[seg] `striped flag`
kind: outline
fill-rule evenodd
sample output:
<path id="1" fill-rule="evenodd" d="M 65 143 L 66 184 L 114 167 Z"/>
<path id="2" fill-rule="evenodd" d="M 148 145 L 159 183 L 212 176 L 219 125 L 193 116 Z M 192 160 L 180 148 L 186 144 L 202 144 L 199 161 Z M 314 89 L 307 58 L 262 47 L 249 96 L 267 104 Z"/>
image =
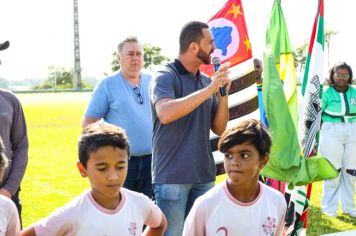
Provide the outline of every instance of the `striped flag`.
<path id="1" fill-rule="evenodd" d="M 253 69 L 244 73 L 239 72 L 239 71 L 232 68 L 230 73 L 232 81 L 231 87 L 230 87 L 228 100 L 229 106 L 229 121 L 227 125 L 229 129 L 243 120 L 250 119 L 259 119 L 258 99 L 256 87 L 256 82 L 255 73 Z M 217 176 L 225 173 L 223 162 L 224 157 L 222 153 L 218 151 L 217 145 L 219 138 L 212 131 L 210 134 L 210 145 L 213 153 L 217 168 Z"/>
<path id="2" fill-rule="evenodd" d="M 321 81 L 323 80 L 324 52 L 324 0 L 319 0 L 319 2 L 311 36 L 306 64 L 302 88 L 302 95 L 304 96 L 301 101 L 300 110 L 299 128 L 298 132 L 300 145 L 302 149 L 304 158 L 307 158 L 314 155 L 317 149 L 315 146 L 317 134 L 319 132 L 321 121 L 321 104 L 320 100 L 322 91 Z M 300 235 L 300 233 L 306 233 L 308 210 L 308 204 L 305 204 L 304 207 L 298 210 L 298 217 L 294 225 L 294 235 Z M 308 189 L 303 191 L 302 196 L 306 198 L 305 203 L 309 202 L 312 188 L 312 184 L 309 184 Z M 297 195 L 298 193 L 293 194 Z"/>
<path id="3" fill-rule="evenodd" d="M 324 0 L 319 0 L 318 10 L 315 19 L 310 41 L 303 82 L 302 89 L 302 94 L 304 95 L 304 99 L 302 100 L 299 127 L 299 137 L 304 157 L 309 157 L 314 149 L 315 143 L 315 138 L 318 131 L 319 131 L 321 119 L 321 104 L 320 100 L 321 94 L 321 81 L 323 80 L 324 44 Z"/>
<path id="4" fill-rule="evenodd" d="M 256 82 L 255 73 L 252 66 L 240 65 L 252 57 L 252 50 L 248 35 L 243 8 L 241 0 L 228 0 L 225 4 L 208 22 L 209 27 L 214 37 L 216 48 L 211 57 L 219 57 L 223 63 L 230 62 L 231 67 L 229 76 L 232 81 L 228 99 L 229 109 L 229 117 L 228 128 L 243 120 L 251 118 L 259 119 L 258 101 L 258 97 L 256 89 Z M 217 165 L 217 174 L 224 174 L 223 161 L 223 154 L 216 150 L 219 137 L 211 132 L 210 137 L 210 145 L 213 152 L 214 158 Z M 211 63 L 210 65 L 202 65 L 200 68 L 201 71 L 210 76 L 214 74 L 214 67 Z"/>

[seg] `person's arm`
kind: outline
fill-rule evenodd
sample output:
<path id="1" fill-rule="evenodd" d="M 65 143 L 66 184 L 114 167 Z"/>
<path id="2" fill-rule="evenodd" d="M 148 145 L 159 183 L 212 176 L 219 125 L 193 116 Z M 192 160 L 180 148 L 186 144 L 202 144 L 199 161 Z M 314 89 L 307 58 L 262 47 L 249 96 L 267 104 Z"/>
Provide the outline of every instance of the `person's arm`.
<path id="1" fill-rule="evenodd" d="M 155 102 L 154 106 L 158 117 L 162 124 L 168 124 L 172 122 L 185 116 L 190 113 L 211 96 L 219 91 L 219 87 L 226 84 L 230 84 L 228 77 L 228 68 L 229 64 L 223 64 L 215 74 L 209 86 L 184 97 L 176 99 L 168 98 L 162 98 Z"/>
<path id="2" fill-rule="evenodd" d="M 322 99 L 321 104 L 322 112 L 324 112 L 326 110 L 328 99 L 327 93 L 326 92 L 327 90 L 323 92 L 322 95 Z"/>
<path id="3" fill-rule="evenodd" d="M 30 226 L 21 231 L 20 236 L 36 236 L 36 234 L 33 226 Z"/>
<path id="4" fill-rule="evenodd" d="M 26 169 L 28 161 L 28 142 L 27 129 L 23 111 L 22 107 L 19 100 L 15 96 L 13 99 L 13 108 L 14 110 L 13 121 L 10 132 L 12 163 L 10 172 L 6 182 L 0 190 L 0 194 L 4 195 L 11 198 L 18 190 Z M 11 196 L 8 195 L 11 194 Z"/>
<path id="5" fill-rule="evenodd" d="M 213 118 L 211 125 L 211 130 L 216 134 L 220 136 L 225 130 L 226 129 L 229 118 L 228 101 L 228 95 L 222 97 L 219 93 L 218 98 L 218 102 L 217 109 Z M 229 91 L 231 85 L 231 81 L 229 79 L 226 85 L 226 90 Z"/>
<path id="6" fill-rule="evenodd" d="M 14 203 L 10 200 L 8 201 L 12 204 L 10 204 L 10 215 L 8 216 L 9 222 L 7 226 L 6 232 L 5 236 L 16 236 L 20 235 L 20 222 L 18 212 L 16 207 Z"/>
<path id="7" fill-rule="evenodd" d="M 0 194 L 7 197 L 11 199 L 12 197 L 12 196 L 11 192 L 4 188 L 0 188 Z"/>
<path id="8" fill-rule="evenodd" d="M 321 105 L 321 114 L 322 116 L 325 111 L 328 105 L 328 99 L 329 101 L 328 97 L 329 97 L 327 92 L 330 87 L 329 88 L 325 90 L 322 94 Z M 323 119 L 321 119 L 320 126 L 321 127 L 318 127 L 320 130 L 323 124 Z"/>
<path id="9" fill-rule="evenodd" d="M 183 229 L 182 236 L 200 235 L 204 235 L 207 233 L 205 229 L 206 225 L 206 207 L 204 203 L 199 199 L 200 200 L 197 199 L 194 203 L 188 215 L 185 220 Z"/>
<path id="10" fill-rule="evenodd" d="M 60 207 L 53 211 L 50 215 L 35 222 L 21 231 L 21 236 L 34 236 L 38 235 L 40 236 L 45 235 L 43 236 L 52 235 L 76 235 L 77 229 L 79 223 L 79 219 L 81 219 L 81 215 L 78 216 L 76 212 L 77 212 L 78 207 L 82 207 L 75 204 L 80 204 L 77 202 L 73 204 L 73 201 L 71 204 Z M 81 203 L 81 199 L 78 201 Z"/>
<path id="11" fill-rule="evenodd" d="M 277 225 L 276 230 L 274 235 L 277 236 L 281 235 L 285 235 L 286 232 L 284 231 L 286 230 L 285 225 L 285 221 L 284 221 L 287 210 L 287 204 L 283 196 L 281 203 L 279 215 L 281 217 L 278 220 L 279 224 Z"/>
<path id="12" fill-rule="evenodd" d="M 160 226 L 155 227 L 155 228 L 148 226 L 146 228 L 144 232 L 143 231 L 143 236 L 162 236 L 164 233 L 167 227 L 167 220 L 163 213 L 161 213 L 161 221 L 159 225 Z"/>
<path id="13" fill-rule="evenodd" d="M 99 120 L 100 120 L 100 118 L 86 117 L 84 115 L 82 122 L 82 128 L 84 128 L 90 124 L 94 123 Z"/>
<path id="14" fill-rule="evenodd" d="M 107 112 L 108 112 L 109 106 L 108 94 L 105 88 L 105 87 L 109 86 L 105 82 L 105 80 L 104 80 L 100 82 L 94 90 L 92 94 L 84 115 L 82 121 L 82 128 L 84 128 L 90 124 L 94 123 L 104 117 Z"/>
<path id="15" fill-rule="evenodd" d="M 215 93 L 214 89 L 209 86 L 201 90 L 195 92 L 185 97 L 176 99 L 168 98 L 164 98 L 160 99 L 155 103 L 155 107 L 157 115 L 159 119 L 162 124 L 168 124 L 185 116 L 190 113 L 195 109 L 202 103 L 210 96 Z"/>

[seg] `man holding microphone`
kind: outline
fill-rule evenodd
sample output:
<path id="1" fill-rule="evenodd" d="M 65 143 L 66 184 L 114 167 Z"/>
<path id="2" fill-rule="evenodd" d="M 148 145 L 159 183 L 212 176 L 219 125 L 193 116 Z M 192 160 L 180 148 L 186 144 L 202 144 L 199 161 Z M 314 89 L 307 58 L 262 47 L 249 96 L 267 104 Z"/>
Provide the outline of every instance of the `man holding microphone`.
<path id="1" fill-rule="evenodd" d="M 182 234 L 184 221 L 196 198 L 203 194 L 214 186 L 216 174 L 215 162 L 210 147 L 210 129 L 219 136 L 226 128 L 228 120 L 228 96 L 221 96 L 218 88 L 226 86 L 226 92 L 230 89 L 231 82 L 228 78 L 228 64 L 221 65 L 212 79 L 199 72 L 199 66 L 203 64 L 210 64 L 211 60 L 210 54 L 215 50 L 214 38 L 206 23 L 195 21 L 186 24 L 180 34 L 180 50 L 178 58 L 173 62 L 167 64 L 152 80 L 150 86 L 150 93 L 153 117 L 153 153 L 152 166 L 154 191 L 157 204 L 162 210 L 168 219 L 168 226 L 165 236 L 177 236 Z"/>

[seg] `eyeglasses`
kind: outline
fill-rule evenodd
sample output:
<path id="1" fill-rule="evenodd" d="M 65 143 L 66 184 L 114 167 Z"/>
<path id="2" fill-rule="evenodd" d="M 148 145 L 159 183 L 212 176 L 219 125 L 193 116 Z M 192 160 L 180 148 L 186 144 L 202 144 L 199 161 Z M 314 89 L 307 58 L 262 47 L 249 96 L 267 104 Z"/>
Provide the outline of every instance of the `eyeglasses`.
<path id="1" fill-rule="evenodd" d="M 134 87 L 133 89 L 136 96 L 136 100 L 139 104 L 143 104 L 143 98 L 141 94 L 140 95 L 140 91 L 138 87 Z"/>
<path id="2" fill-rule="evenodd" d="M 348 79 L 349 78 L 349 74 L 345 74 L 337 73 L 335 75 L 336 78 L 341 78 Z"/>

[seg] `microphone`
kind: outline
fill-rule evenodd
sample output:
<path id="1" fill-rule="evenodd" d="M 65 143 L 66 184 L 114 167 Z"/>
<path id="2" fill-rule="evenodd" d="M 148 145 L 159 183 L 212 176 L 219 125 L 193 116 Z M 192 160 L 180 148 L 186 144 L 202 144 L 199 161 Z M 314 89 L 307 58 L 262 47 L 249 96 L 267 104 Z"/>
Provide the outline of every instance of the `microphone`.
<path id="1" fill-rule="evenodd" d="M 221 64 L 220 58 L 218 57 L 213 57 L 212 60 L 213 65 L 214 63 L 214 68 L 216 72 L 219 68 Z M 222 96 L 226 96 L 227 94 L 226 89 L 226 85 L 224 86 L 219 88 L 220 94 Z"/>

